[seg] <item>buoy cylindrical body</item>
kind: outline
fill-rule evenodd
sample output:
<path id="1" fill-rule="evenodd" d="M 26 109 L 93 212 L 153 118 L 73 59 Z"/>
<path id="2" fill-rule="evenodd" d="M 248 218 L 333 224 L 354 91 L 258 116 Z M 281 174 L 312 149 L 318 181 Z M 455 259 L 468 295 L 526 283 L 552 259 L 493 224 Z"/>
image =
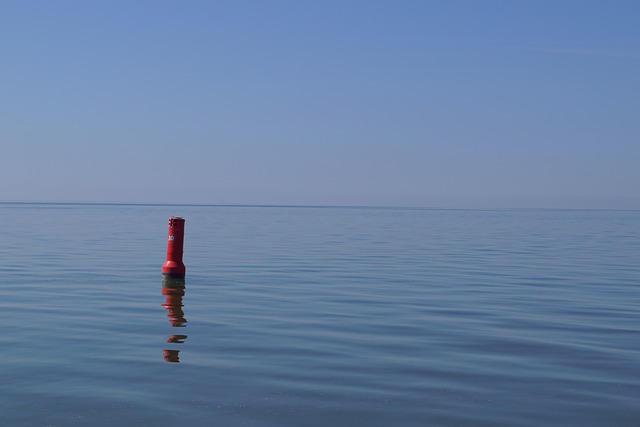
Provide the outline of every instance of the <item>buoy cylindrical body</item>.
<path id="1" fill-rule="evenodd" d="M 162 275 L 177 278 L 184 278 L 186 270 L 183 260 L 184 226 L 185 220 L 180 217 L 173 217 L 169 219 L 168 236 L 166 260 L 162 267 Z"/>

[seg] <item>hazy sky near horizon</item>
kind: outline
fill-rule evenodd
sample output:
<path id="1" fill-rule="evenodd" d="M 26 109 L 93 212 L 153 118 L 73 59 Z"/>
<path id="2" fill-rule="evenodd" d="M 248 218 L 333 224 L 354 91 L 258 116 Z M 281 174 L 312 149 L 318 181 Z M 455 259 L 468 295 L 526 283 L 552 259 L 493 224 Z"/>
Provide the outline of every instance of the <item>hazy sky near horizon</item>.
<path id="1" fill-rule="evenodd" d="M 567 207 L 640 208 L 640 2 L 572 0 L 322 1 L 222 1 L 114 0 L 0 1 L 0 200 L 53 201 L 351 205 Z"/>

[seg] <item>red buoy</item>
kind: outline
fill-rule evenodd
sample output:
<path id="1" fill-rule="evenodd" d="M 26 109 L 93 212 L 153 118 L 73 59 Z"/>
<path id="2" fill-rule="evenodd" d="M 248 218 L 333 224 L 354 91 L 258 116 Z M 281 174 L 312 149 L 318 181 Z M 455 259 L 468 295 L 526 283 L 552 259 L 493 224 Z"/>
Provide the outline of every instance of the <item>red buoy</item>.
<path id="1" fill-rule="evenodd" d="M 162 272 L 163 276 L 174 278 L 184 278 L 186 270 L 183 260 L 184 225 L 185 221 L 182 217 L 171 217 L 169 220 L 166 260 L 162 267 Z"/>

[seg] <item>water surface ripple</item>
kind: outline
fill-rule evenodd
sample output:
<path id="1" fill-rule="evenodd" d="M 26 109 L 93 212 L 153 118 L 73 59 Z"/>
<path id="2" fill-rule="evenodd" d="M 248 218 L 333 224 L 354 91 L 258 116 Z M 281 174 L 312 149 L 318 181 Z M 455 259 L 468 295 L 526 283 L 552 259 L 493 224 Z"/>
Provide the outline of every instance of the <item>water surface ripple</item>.
<path id="1" fill-rule="evenodd" d="M 0 270 L 6 282 L 0 291 L 3 321 L 0 403 L 4 424 L 14 426 L 211 426 L 602 426 L 640 426 L 640 211 L 509 210 L 455 210 L 350 208 L 1 204 Z M 164 259 L 167 217 L 174 215 L 186 216 L 185 257 L 187 272 L 185 294 L 167 305 L 161 291 L 160 267 Z"/>

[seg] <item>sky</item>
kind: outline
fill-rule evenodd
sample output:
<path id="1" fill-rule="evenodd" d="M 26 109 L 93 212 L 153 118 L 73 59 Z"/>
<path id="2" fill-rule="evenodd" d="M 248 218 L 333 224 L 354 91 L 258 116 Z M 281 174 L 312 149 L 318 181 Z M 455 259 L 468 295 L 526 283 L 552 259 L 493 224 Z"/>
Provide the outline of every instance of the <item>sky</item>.
<path id="1" fill-rule="evenodd" d="M 267 0 L 202 1 L 132 0 L 0 0 L 0 201 L 312 205 L 363 205 L 423 207 L 498 207 L 640 209 L 640 2 L 635 0 L 449 0 L 445 1 Z"/>

